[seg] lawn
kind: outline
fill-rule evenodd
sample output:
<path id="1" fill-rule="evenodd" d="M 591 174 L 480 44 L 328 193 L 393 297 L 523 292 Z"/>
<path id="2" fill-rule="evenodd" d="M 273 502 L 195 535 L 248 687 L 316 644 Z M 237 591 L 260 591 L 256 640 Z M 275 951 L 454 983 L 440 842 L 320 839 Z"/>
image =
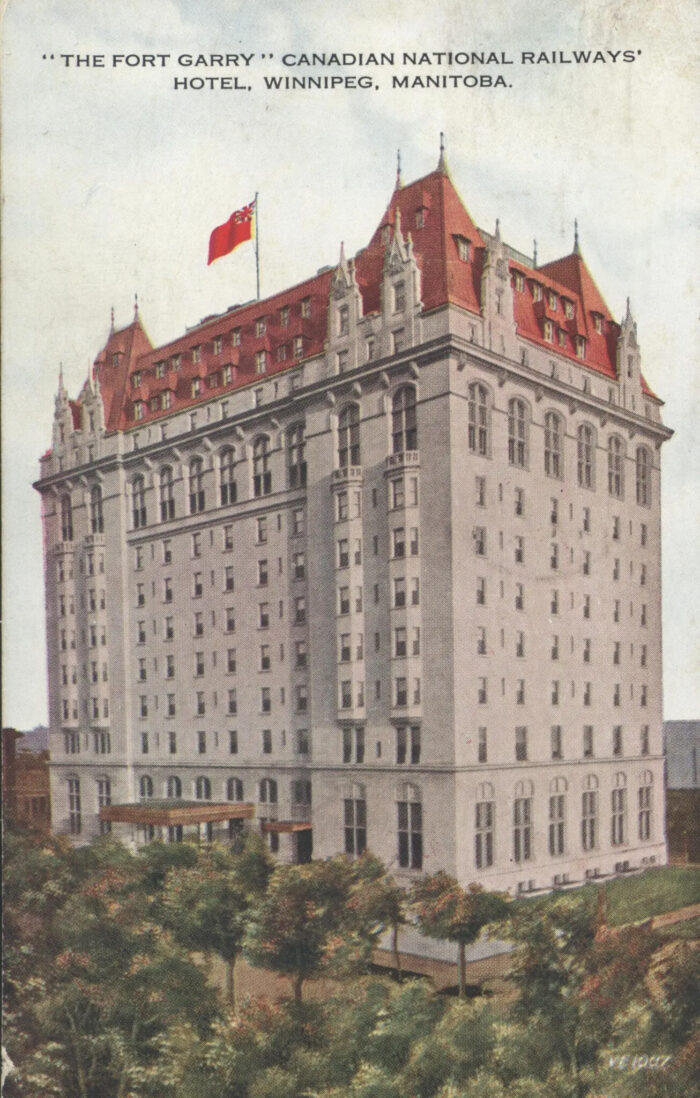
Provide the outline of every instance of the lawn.
<path id="1" fill-rule="evenodd" d="M 641 875 L 614 879 L 603 885 L 608 901 L 608 921 L 613 926 L 640 920 L 700 902 L 700 867 L 669 866 L 648 870 Z"/>

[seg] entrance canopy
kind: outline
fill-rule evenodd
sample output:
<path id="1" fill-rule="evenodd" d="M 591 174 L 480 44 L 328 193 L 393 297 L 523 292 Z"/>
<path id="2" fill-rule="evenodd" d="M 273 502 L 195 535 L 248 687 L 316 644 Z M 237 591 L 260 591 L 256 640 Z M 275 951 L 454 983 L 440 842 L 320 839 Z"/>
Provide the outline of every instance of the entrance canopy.
<path id="1" fill-rule="evenodd" d="M 178 799 L 166 799 L 162 800 L 150 800 L 134 803 L 115 804 L 101 807 L 99 811 L 99 818 L 104 821 L 168 827 L 193 825 L 237 819 L 248 819 L 254 817 L 254 804 L 244 802 L 233 802 L 215 803 L 203 801 L 185 801 Z"/>

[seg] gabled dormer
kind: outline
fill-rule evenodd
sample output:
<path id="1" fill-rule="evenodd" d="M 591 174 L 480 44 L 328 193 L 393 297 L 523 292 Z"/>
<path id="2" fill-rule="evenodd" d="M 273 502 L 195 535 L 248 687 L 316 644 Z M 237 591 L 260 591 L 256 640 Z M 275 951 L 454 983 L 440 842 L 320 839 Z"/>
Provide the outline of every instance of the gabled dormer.
<path id="1" fill-rule="evenodd" d="M 638 413 L 642 413 L 642 391 L 641 356 L 637 339 L 637 326 L 631 312 L 630 302 L 628 297 L 625 315 L 617 342 L 617 373 L 620 387 L 623 406 Z"/>
<path id="2" fill-rule="evenodd" d="M 410 231 L 405 237 L 402 230 L 400 209 L 397 204 L 394 210 L 393 230 L 385 247 L 380 297 L 383 331 L 384 354 L 398 353 L 414 344 L 418 336 L 419 317 L 422 306 L 421 297 L 421 277 L 414 253 Z"/>
<path id="3" fill-rule="evenodd" d="M 357 325 L 362 316 L 362 301 L 360 291 L 355 278 L 354 264 L 346 259 L 343 245 L 341 242 L 340 257 L 332 277 L 330 288 L 328 318 L 328 346 L 331 370 L 342 373 L 354 368 L 357 364 Z"/>
<path id="4" fill-rule="evenodd" d="M 484 319 L 484 335 L 485 345 L 491 350 L 513 360 L 517 357 L 516 326 L 514 312 L 513 292 L 506 250 L 500 235 L 500 226 L 497 220 L 494 236 L 487 240 L 487 244 L 481 278 L 481 312 Z"/>

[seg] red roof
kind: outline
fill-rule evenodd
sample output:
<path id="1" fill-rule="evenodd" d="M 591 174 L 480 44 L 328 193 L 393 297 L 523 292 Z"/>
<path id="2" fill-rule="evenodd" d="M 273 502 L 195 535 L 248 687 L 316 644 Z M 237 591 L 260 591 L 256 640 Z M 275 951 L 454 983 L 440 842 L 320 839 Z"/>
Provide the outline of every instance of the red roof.
<path id="1" fill-rule="evenodd" d="M 111 334 L 94 367 L 101 385 L 107 430 L 126 429 L 259 380 L 256 364 L 256 353 L 266 351 L 265 377 L 295 367 L 303 359 L 324 352 L 328 329 L 328 301 L 333 269 L 327 268 L 308 280 L 264 300 L 251 302 L 206 320 L 172 342 L 154 349 L 137 318 L 127 327 Z M 410 235 L 421 276 L 421 298 L 426 311 L 451 303 L 479 316 L 481 308 L 481 279 L 487 245 L 461 200 L 447 172 L 440 167 L 423 178 L 394 190 L 387 208 L 367 247 L 358 253 L 353 263 L 365 315 L 379 310 L 385 248 L 395 229 L 398 210 L 403 237 Z M 614 321 L 577 248 L 572 254 L 535 269 L 516 259 L 509 260 L 514 286 L 514 313 L 519 336 L 615 380 L 619 325 Z M 518 273 L 525 282 L 521 290 L 516 285 Z M 644 392 L 653 395 L 643 381 Z"/>

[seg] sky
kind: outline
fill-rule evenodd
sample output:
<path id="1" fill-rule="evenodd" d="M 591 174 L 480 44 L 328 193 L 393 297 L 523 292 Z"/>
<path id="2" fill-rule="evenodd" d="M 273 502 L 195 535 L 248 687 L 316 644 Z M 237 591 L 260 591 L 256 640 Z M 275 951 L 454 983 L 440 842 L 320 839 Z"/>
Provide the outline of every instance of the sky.
<path id="1" fill-rule="evenodd" d="M 217 0 L 8 0 L 2 23 L 2 222 L 3 724 L 27 729 L 47 719 L 40 499 L 31 486 L 49 442 L 60 363 L 69 395 L 76 396 L 106 339 L 113 306 L 117 328 L 130 322 L 136 293 L 143 323 L 154 345 L 175 337 L 207 315 L 255 296 L 253 248 L 206 267 L 209 231 L 258 193 L 262 297 L 295 283 L 337 260 L 341 240 L 350 255 L 367 243 L 391 197 L 399 148 L 405 182 L 435 169 L 442 130 L 452 179 L 477 224 L 490 231 L 499 217 L 504 240 L 530 255 L 536 237 L 540 264 L 570 252 L 577 218 L 582 252 L 613 315 L 621 319 L 630 296 L 649 385 L 665 400 L 664 420 L 676 433 L 663 449 L 664 718 L 700 718 L 700 608 L 698 507 L 700 480 L 698 334 L 698 150 L 692 109 L 698 94 L 700 8 L 673 0 L 575 0 L 564 6 L 541 0 L 434 0 L 419 7 L 391 0 L 337 0 L 330 6 L 287 0 L 268 5 Z M 372 76 L 372 87 L 277 91 L 266 88 L 266 76 Z M 284 66 L 284 55 L 394 53 L 395 66 Z M 404 52 L 495 53 L 505 63 L 401 64 Z M 477 87 L 393 88 L 393 76 L 476 76 Z M 175 87 L 175 81 L 223 77 L 248 87 Z M 569 63 L 575 50 L 601 52 L 606 61 Z M 212 66 L 211 54 L 238 56 L 238 65 Z"/>

